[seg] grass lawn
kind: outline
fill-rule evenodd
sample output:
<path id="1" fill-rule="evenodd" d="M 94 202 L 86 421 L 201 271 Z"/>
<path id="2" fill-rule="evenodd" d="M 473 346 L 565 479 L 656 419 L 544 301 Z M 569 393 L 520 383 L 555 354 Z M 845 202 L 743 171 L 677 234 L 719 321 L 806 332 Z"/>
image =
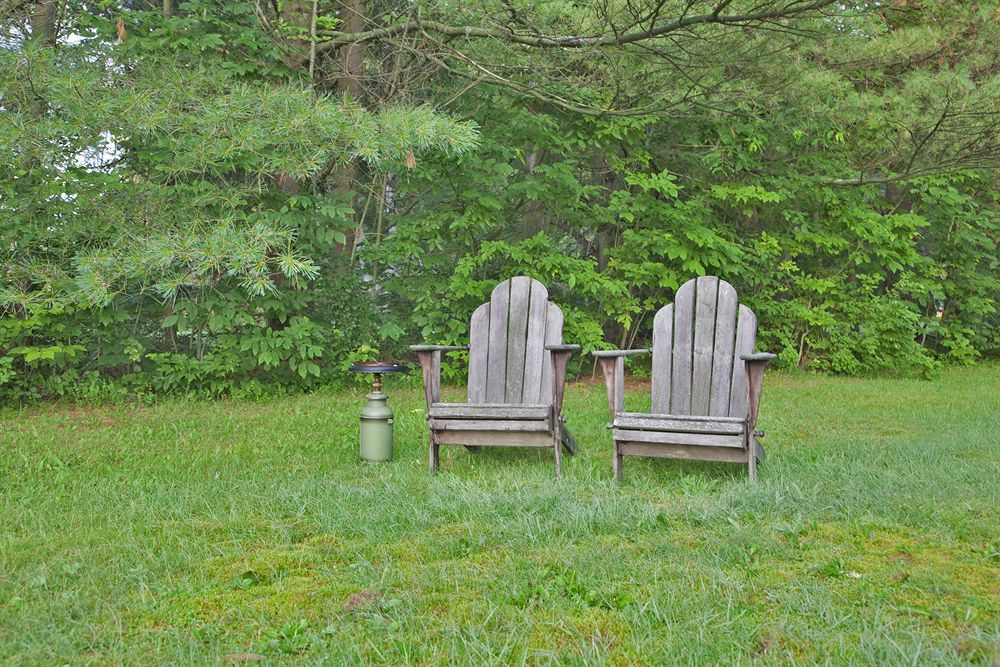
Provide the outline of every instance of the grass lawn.
<path id="1" fill-rule="evenodd" d="M 387 465 L 362 464 L 357 458 L 356 431 L 363 390 L 262 402 L 167 402 L 150 407 L 45 407 L 3 413 L 0 437 L 0 658 L 23 664 L 204 662 L 242 659 L 342 663 L 591 663 L 638 664 L 786 662 L 997 664 L 1000 651 L 1000 366 L 949 370 L 936 382 L 769 375 L 761 412 L 768 457 L 757 486 L 749 486 L 743 465 L 625 459 L 623 483 L 613 484 L 604 386 L 584 382 L 568 387 L 566 411 L 582 452 L 566 459 L 564 479 L 556 483 L 551 452 L 442 448 L 442 473 L 428 475 L 422 391 L 391 377 L 386 383 L 396 415 L 396 459 Z M 627 409 L 648 407 L 648 390 L 637 384 L 626 394 Z"/>

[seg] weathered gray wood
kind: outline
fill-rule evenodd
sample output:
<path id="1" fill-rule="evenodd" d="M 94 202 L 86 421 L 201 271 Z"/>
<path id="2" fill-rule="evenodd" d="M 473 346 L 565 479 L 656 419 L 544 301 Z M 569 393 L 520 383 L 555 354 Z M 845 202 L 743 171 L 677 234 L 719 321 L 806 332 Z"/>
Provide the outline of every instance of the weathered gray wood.
<path id="1" fill-rule="evenodd" d="M 624 455 L 640 456 L 658 458 L 714 461 L 740 463 L 747 463 L 749 454 L 742 448 L 668 445 L 638 442 L 621 442 L 620 447 Z"/>
<path id="2" fill-rule="evenodd" d="M 504 401 L 510 403 L 520 403 L 522 399 L 524 380 L 529 308 L 529 302 L 532 280 L 524 276 L 520 276 L 511 279 L 509 302 L 506 354 L 506 367 Z"/>
<path id="3" fill-rule="evenodd" d="M 691 414 L 691 390 L 696 280 L 690 280 L 678 290 L 674 304 L 674 336 L 671 381 L 671 403 L 668 412 L 672 414 Z"/>
<path id="4" fill-rule="evenodd" d="M 700 422 L 708 420 L 741 424 L 745 422 L 745 418 L 733 417 L 723 417 L 690 415 L 678 415 L 647 413 L 640 413 L 622 412 L 622 416 L 643 417 L 670 419 L 681 421 L 689 421 Z"/>
<path id="5" fill-rule="evenodd" d="M 617 414 L 623 410 L 624 364 L 624 359 L 620 357 L 597 357 L 604 377 L 609 408 L 610 417 L 613 421 Z"/>
<path id="6" fill-rule="evenodd" d="M 747 421 L 751 430 L 754 428 L 757 422 L 759 411 L 759 406 L 764 372 L 770 360 L 757 360 L 753 361 L 744 361 L 747 371 L 747 392 L 748 396 L 747 417 Z"/>
<path id="7" fill-rule="evenodd" d="M 418 358 L 421 365 L 426 402 L 429 409 L 440 397 L 440 368 L 441 350 L 433 350 L 431 351 L 421 351 L 417 352 Z"/>
<path id="8" fill-rule="evenodd" d="M 615 443 L 614 473 L 620 478 L 623 455 L 635 455 L 727 461 L 747 463 L 751 480 L 756 480 L 756 467 L 764 458 L 763 449 L 751 432 L 756 422 L 764 368 L 773 355 L 753 353 L 756 331 L 756 318 L 749 308 L 739 304 L 734 287 L 716 277 L 708 276 L 687 281 L 678 291 L 674 303 L 660 309 L 654 318 L 651 405 L 652 414 L 622 412 L 620 395 L 622 352 L 595 354 L 602 366 L 612 418 L 612 436 Z"/>
<path id="9" fill-rule="evenodd" d="M 540 401 L 543 394 L 541 385 L 544 365 L 548 360 L 548 356 L 544 348 L 545 340 L 546 321 L 548 306 L 548 291 L 539 281 L 531 281 L 530 286 L 526 341 L 524 359 L 524 379 L 520 403 L 535 403 Z"/>
<path id="10" fill-rule="evenodd" d="M 492 419 L 447 419 L 433 418 L 429 420 L 430 428 L 437 431 L 449 431 L 453 430 L 472 431 L 499 431 L 522 432 L 540 432 L 551 433 L 550 420 L 514 420 Z"/>
<path id="11" fill-rule="evenodd" d="M 545 335 L 545 345 L 557 345 L 562 343 L 563 314 L 559 308 L 551 303 L 547 303 L 546 308 Z M 551 403 L 553 397 L 552 390 L 552 356 L 550 351 L 543 349 L 543 358 L 539 399 L 539 403 Z"/>
<path id="12" fill-rule="evenodd" d="M 671 396 L 673 341 L 673 320 L 674 306 L 670 304 L 660 309 L 654 317 L 651 380 L 651 410 L 660 413 L 669 413 L 671 409 Z"/>
<path id="13" fill-rule="evenodd" d="M 743 435 L 727 435 L 663 431 L 635 430 L 614 428 L 612 432 L 613 438 L 620 441 L 645 442 L 651 443 L 724 447 L 745 448 L 746 441 Z"/>
<path id="14" fill-rule="evenodd" d="M 766 462 L 766 453 L 763 446 L 759 442 L 756 437 L 751 435 L 751 446 L 752 448 L 758 463 L 762 464 Z"/>
<path id="15" fill-rule="evenodd" d="M 505 402 L 506 384 L 507 343 L 509 316 L 509 308 L 511 281 L 507 280 L 496 286 L 492 292 L 490 304 L 489 349 L 486 390 L 486 402 L 497 403 Z"/>
<path id="16" fill-rule="evenodd" d="M 572 355 L 572 350 L 550 350 L 552 364 L 552 404 L 557 417 L 561 415 L 564 395 L 566 370 L 570 356 Z"/>
<path id="17" fill-rule="evenodd" d="M 748 403 L 748 387 L 746 365 L 742 360 L 733 363 L 733 370 L 729 411 L 729 416 L 746 418 Z M 735 356 L 752 353 L 756 334 L 756 316 L 747 306 L 740 304 L 735 341 Z"/>
<path id="18" fill-rule="evenodd" d="M 578 451 L 578 444 L 576 440 L 569 430 L 566 428 L 565 424 L 560 421 L 559 426 L 560 439 L 567 453 L 574 456 Z"/>
<path id="19" fill-rule="evenodd" d="M 552 378 L 551 383 L 552 419 L 553 423 L 558 425 L 553 431 L 552 442 L 555 458 L 557 480 L 562 474 L 562 446 L 561 429 L 565 428 L 561 421 L 561 417 L 564 394 L 566 370 L 569 359 L 573 352 L 580 348 L 576 345 L 564 345 L 560 343 L 547 344 L 545 349 L 550 353 Z M 562 316 L 560 312 L 559 319 L 561 329 Z"/>
<path id="20" fill-rule="evenodd" d="M 681 420 L 669 418 L 655 418 L 648 416 L 639 417 L 619 415 L 613 422 L 614 427 L 624 429 L 658 431 L 668 431 L 682 433 L 698 433 L 728 435 L 740 435 L 744 433 L 744 422 L 707 420 L 702 421 L 690 420 Z"/>
<path id="21" fill-rule="evenodd" d="M 693 341 L 692 377 L 690 415 L 709 415 L 712 379 L 712 369 L 714 357 L 714 343 L 716 319 L 716 308 L 718 299 L 719 279 L 714 276 L 704 276 L 696 279 L 695 318 Z"/>
<path id="22" fill-rule="evenodd" d="M 739 358 L 746 362 L 769 362 L 776 358 L 777 355 L 771 353 L 759 352 L 753 352 L 755 353 L 739 355 Z"/>
<path id="23" fill-rule="evenodd" d="M 522 447 L 548 448 L 552 447 L 552 435 L 547 432 L 531 432 L 525 433 L 519 432 L 497 431 L 436 431 L 436 437 L 439 443 L 445 445 L 464 445 L 487 446 Z"/>
<path id="24" fill-rule="evenodd" d="M 651 349 L 632 349 L 628 350 L 596 350 L 591 352 L 592 356 L 599 358 L 609 358 L 631 356 L 646 354 L 650 354 Z"/>
<path id="25" fill-rule="evenodd" d="M 561 479 L 562 473 L 562 445 L 558 427 L 552 431 L 552 443 L 555 459 L 556 475 L 557 479 Z M 554 422 L 558 423 L 559 417 L 558 410 L 553 406 L 552 418 Z"/>
<path id="26" fill-rule="evenodd" d="M 624 359 L 619 358 L 615 366 L 615 414 L 622 412 L 624 409 Z"/>
<path id="27" fill-rule="evenodd" d="M 573 454 L 578 446 L 560 418 L 568 359 L 580 346 L 562 344 L 563 316 L 558 307 L 548 301 L 548 293 L 544 285 L 527 277 L 519 276 L 499 284 L 492 290 L 490 301 L 475 310 L 470 323 L 468 404 L 439 403 L 439 384 L 425 383 L 425 390 L 437 392 L 429 395 L 430 461 L 433 470 L 439 463 L 439 446 L 443 444 L 463 445 L 470 448 L 495 445 L 499 446 L 554 447 L 557 473 L 561 474 L 562 447 Z M 438 354 L 437 369 L 440 364 L 440 349 L 419 345 L 418 354 Z M 434 357 L 429 357 L 428 368 L 434 369 Z"/>
<path id="28" fill-rule="evenodd" d="M 439 444 L 434 431 L 431 431 L 429 435 L 429 467 L 431 473 L 436 473 L 439 468 L 439 463 L 440 459 L 439 454 Z"/>
<path id="29" fill-rule="evenodd" d="M 483 419 L 534 420 L 547 419 L 549 415 L 550 405 L 544 404 L 517 405 L 482 403 L 478 404 L 444 403 L 433 403 L 428 411 L 428 415 L 435 418 L 472 419 Z"/>
<path id="30" fill-rule="evenodd" d="M 470 321 L 470 350 L 468 380 L 468 402 L 473 403 L 486 403 L 486 390 L 488 375 L 490 314 L 491 304 L 488 302 L 481 305 L 474 311 Z"/>
<path id="31" fill-rule="evenodd" d="M 712 365 L 711 396 L 709 414 L 715 416 L 729 416 L 729 411 L 732 374 L 735 357 L 735 341 L 738 303 L 735 289 L 728 282 L 720 281 L 716 313 L 713 360 Z"/>

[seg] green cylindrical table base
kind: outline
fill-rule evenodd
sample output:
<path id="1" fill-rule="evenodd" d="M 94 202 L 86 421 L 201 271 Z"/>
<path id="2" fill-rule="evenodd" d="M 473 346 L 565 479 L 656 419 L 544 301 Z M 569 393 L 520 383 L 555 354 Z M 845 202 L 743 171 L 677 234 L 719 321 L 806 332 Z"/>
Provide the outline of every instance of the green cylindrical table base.
<path id="1" fill-rule="evenodd" d="M 393 413 L 386 403 L 388 395 L 380 391 L 375 391 L 366 395 L 368 401 L 361 411 L 360 424 L 360 457 L 367 461 L 388 461 L 392 459 L 393 439 Z"/>

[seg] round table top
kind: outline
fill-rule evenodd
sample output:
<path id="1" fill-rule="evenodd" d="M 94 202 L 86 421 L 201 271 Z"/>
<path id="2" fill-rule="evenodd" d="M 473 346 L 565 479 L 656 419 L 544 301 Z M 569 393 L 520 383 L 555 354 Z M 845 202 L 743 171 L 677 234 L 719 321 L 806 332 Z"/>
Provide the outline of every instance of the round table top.
<path id="1" fill-rule="evenodd" d="M 409 368 L 404 364 L 386 361 L 384 362 L 360 362 L 352 364 L 349 368 L 350 371 L 360 373 L 371 373 L 375 374 L 408 372 Z"/>

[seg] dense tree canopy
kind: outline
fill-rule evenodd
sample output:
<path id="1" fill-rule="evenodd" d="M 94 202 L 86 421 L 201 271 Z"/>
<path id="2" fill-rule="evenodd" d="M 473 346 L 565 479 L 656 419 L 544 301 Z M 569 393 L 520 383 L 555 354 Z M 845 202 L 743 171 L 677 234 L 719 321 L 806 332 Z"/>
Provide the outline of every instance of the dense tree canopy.
<path id="1" fill-rule="evenodd" d="M 652 315 L 688 277 L 712 272 L 732 282 L 760 317 L 761 347 L 779 353 L 782 365 L 843 373 L 931 373 L 941 363 L 967 363 L 996 349 L 1000 140 L 1000 10 L 994 2 L 774 0 L 666 0 L 419 2 L 358 0 L 86 2 L 71 0 L 4 0 L 0 5 L 0 248 L 0 392 L 9 399 L 173 391 L 258 393 L 337 380 L 350 360 L 374 354 L 400 355 L 409 341 L 463 342 L 469 314 L 497 280 L 521 272 L 544 280 L 567 313 L 567 337 L 588 348 L 644 344 Z"/>

